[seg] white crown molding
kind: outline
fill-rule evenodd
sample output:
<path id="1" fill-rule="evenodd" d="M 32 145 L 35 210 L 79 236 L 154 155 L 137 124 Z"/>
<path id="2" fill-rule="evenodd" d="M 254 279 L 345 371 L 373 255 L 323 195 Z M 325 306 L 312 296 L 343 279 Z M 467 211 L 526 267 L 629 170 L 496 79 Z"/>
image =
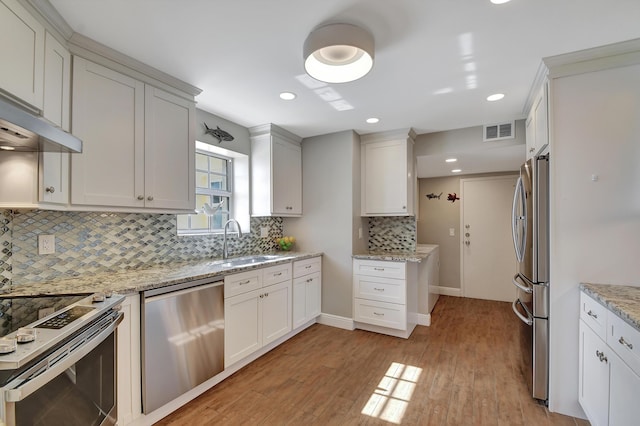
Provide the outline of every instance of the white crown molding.
<path id="1" fill-rule="evenodd" d="M 403 129 L 399 129 L 376 133 L 365 134 L 360 136 L 361 143 L 363 144 L 381 141 L 399 139 L 406 139 L 413 143 L 414 143 L 417 136 L 416 132 L 411 128 L 405 128 Z"/>
<path id="2" fill-rule="evenodd" d="M 300 145 L 302 138 L 272 123 L 268 123 L 266 124 L 251 127 L 248 129 L 251 137 L 256 137 L 268 134 L 275 134 L 291 142 Z"/>
<path id="3" fill-rule="evenodd" d="M 25 0 L 26 3 L 32 7 L 48 24 L 66 40 L 70 38 L 74 31 L 66 21 L 52 5 L 48 0 Z"/>

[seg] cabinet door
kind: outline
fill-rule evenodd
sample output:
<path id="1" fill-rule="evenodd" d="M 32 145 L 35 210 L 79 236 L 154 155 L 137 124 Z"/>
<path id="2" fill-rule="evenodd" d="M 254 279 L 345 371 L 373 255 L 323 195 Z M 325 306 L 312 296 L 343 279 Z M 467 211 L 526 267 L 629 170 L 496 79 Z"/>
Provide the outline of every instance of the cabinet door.
<path id="1" fill-rule="evenodd" d="M 51 34 L 47 32 L 45 40 L 44 84 L 43 117 L 65 130 L 69 131 L 70 113 L 70 91 L 71 57 L 70 52 L 56 40 Z M 61 204 L 67 204 L 69 200 L 69 153 L 45 152 L 41 154 L 42 165 L 39 198 L 41 202 Z"/>
<path id="2" fill-rule="evenodd" d="M 15 0 L 0 0 L 0 49 L 3 59 L 0 68 L 0 89 L 39 109 L 43 108 L 43 85 L 45 30 L 43 26 L 33 17 Z"/>
<path id="3" fill-rule="evenodd" d="M 610 377 L 609 368 L 610 364 L 609 359 L 612 353 L 604 342 L 581 320 L 580 323 L 580 348 L 579 371 L 579 401 L 593 426 L 604 426 L 608 425 L 609 408 L 609 375 Z"/>
<path id="4" fill-rule="evenodd" d="M 535 124 L 535 138 L 536 154 L 540 153 L 547 147 L 549 139 L 548 124 L 548 115 L 547 84 L 545 83 L 541 89 L 534 106 Z"/>
<path id="5" fill-rule="evenodd" d="M 265 287 L 261 291 L 262 327 L 262 344 L 266 345 L 272 342 L 291 331 L 292 318 L 291 311 L 291 281 Z"/>
<path id="6" fill-rule="evenodd" d="M 321 276 L 320 271 L 312 274 L 304 276 L 294 279 L 293 284 L 293 327 L 294 329 L 303 325 L 310 320 L 318 316 L 321 310 Z"/>
<path id="7" fill-rule="evenodd" d="M 141 377 L 140 354 L 140 305 L 139 294 L 127 296 L 121 307 L 124 314 L 123 320 L 118 327 L 117 332 L 117 402 L 118 424 L 128 424 L 141 415 Z"/>
<path id="8" fill-rule="evenodd" d="M 391 214 L 396 215 L 408 214 L 408 189 L 406 141 L 399 140 L 395 141 L 389 141 L 369 143 L 364 146 L 363 184 L 364 186 L 363 215 Z M 409 196 L 413 197 L 413 193 Z"/>
<path id="9" fill-rule="evenodd" d="M 195 103 L 150 86 L 146 86 L 145 93 L 145 160 L 144 164 L 145 176 L 145 206 L 156 208 L 194 210 L 195 206 Z"/>
<path id="10" fill-rule="evenodd" d="M 525 123 L 526 127 L 526 132 L 525 136 L 526 140 L 526 158 L 529 159 L 533 157 L 535 153 L 536 149 L 535 130 L 536 130 L 535 119 L 533 109 L 529 114 Z"/>
<path id="11" fill-rule="evenodd" d="M 74 60 L 74 70 L 72 104 L 72 132 L 83 141 L 83 154 L 71 157 L 71 203 L 79 205 L 93 205 L 135 207 L 144 207 L 144 83 L 76 56 Z"/>
<path id="12" fill-rule="evenodd" d="M 231 297 L 225 299 L 225 360 L 224 364 L 226 368 L 257 350 L 262 346 L 262 330 L 260 326 L 260 313 L 261 311 L 260 302 L 264 299 L 258 296 L 262 295 L 262 290 L 256 290 L 251 292 Z"/>
<path id="13" fill-rule="evenodd" d="M 302 170 L 301 147 L 281 140 L 276 136 L 272 136 L 272 176 L 273 188 L 272 211 L 275 214 L 288 215 L 302 215 Z"/>
<path id="14" fill-rule="evenodd" d="M 613 426 L 620 425 L 630 425 L 637 424 L 640 417 L 640 404 L 638 404 L 638 392 L 640 389 L 640 377 L 625 363 L 618 357 L 614 355 L 611 359 L 611 368 L 609 404 L 609 424 Z"/>

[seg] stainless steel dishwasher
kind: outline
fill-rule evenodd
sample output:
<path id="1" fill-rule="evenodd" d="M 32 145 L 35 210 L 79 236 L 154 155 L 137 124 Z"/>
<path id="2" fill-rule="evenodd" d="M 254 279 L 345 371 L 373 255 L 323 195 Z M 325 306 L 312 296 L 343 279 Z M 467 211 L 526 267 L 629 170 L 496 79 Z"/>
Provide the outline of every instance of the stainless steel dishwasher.
<path id="1" fill-rule="evenodd" d="M 213 282 L 205 279 L 193 281 L 143 292 L 142 302 L 142 370 L 143 412 L 148 414 L 224 370 L 224 281 Z"/>

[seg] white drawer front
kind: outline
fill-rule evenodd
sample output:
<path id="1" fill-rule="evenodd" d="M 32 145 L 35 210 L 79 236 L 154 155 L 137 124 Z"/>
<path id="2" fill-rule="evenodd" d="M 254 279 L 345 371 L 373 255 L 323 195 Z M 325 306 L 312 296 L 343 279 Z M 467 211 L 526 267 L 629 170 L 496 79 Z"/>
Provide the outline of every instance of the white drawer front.
<path id="1" fill-rule="evenodd" d="M 262 270 L 254 270 L 226 276 L 224 280 L 224 297 L 227 298 L 253 290 L 258 289 L 262 287 Z"/>
<path id="2" fill-rule="evenodd" d="M 405 279 L 406 275 L 406 262 L 379 261 L 360 259 L 354 259 L 354 268 L 353 273 L 356 275 L 361 275 L 383 277 L 401 279 Z"/>
<path id="3" fill-rule="evenodd" d="M 583 292 L 580 292 L 580 317 L 598 336 L 604 340 L 606 332 L 607 310 L 606 308 L 591 297 Z"/>
<path id="4" fill-rule="evenodd" d="M 290 280 L 292 276 L 292 270 L 291 263 L 286 263 L 288 264 L 284 264 L 268 267 L 263 269 L 263 286 L 267 286 L 285 281 Z"/>
<path id="5" fill-rule="evenodd" d="M 293 274 L 294 278 L 321 271 L 321 257 L 315 257 L 313 258 L 307 259 L 293 262 Z"/>
<path id="6" fill-rule="evenodd" d="M 371 276 L 354 275 L 354 297 L 359 298 L 399 304 L 403 305 L 406 304 L 406 281 L 399 279 L 383 278 Z"/>
<path id="7" fill-rule="evenodd" d="M 608 323 L 607 343 L 629 366 L 636 374 L 640 374 L 640 332 L 613 313 L 609 311 L 607 319 Z"/>
<path id="8" fill-rule="evenodd" d="M 405 305 L 401 305 L 355 298 L 354 301 L 354 320 L 356 321 L 389 328 L 402 330 L 406 330 L 406 322 L 407 314 Z"/>

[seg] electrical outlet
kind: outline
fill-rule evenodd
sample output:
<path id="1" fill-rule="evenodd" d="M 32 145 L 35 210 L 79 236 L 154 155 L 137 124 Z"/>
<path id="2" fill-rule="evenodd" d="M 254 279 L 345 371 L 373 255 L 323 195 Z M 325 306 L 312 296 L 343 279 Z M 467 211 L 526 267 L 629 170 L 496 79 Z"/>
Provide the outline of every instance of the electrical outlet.
<path id="1" fill-rule="evenodd" d="M 455 228 L 449 228 L 449 236 L 453 236 L 451 237 L 455 236 Z"/>
<path id="2" fill-rule="evenodd" d="M 261 227 L 260 230 L 260 237 L 264 238 L 268 237 L 269 233 L 269 227 Z"/>
<path id="3" fill-rule="evenodd" d="M 41 255 L 47 254 L 51 254 L 55 253 L 55 235 L 46 235 L 40 234 L 42 235 L 38 235 L 38 254 Z"/>

